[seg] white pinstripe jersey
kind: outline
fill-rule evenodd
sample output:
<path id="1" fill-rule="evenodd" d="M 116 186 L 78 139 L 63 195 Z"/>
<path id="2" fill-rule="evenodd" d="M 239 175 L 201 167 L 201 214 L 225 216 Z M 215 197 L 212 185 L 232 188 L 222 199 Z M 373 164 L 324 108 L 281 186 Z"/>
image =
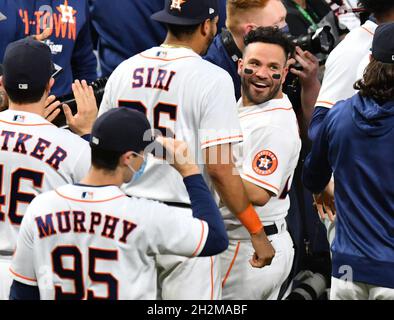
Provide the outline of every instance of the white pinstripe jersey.
<path id="1" fill-rule="evenodd" d="M 203 156 L 202 149 L 215 145 L 241 141 L 242 137 L 238 120 L 232 80 L 228 73 L 222 69 L 204 60 L 200 56 L 190 49 L 184 48 L 171 48 L 155 47 L 133 57 L 122 63 L 113 73 L 108 81 L 99 114 L 111 108 L 124 106 L 140 110 L 146 114 L 152 126 L 164 133 L 166 128 L 175 134 L 176 138 L 186 141 L 200 165 L 201 172 L 203 172 Z M 180 175 L 176 170 L 169 166 L 158 165 L 157 161 L 150 159 L 143 175 L 138 181 L 125 187 L 127 194 L 164 201 L 189 203 L 190 201 Z M 204 174 L 205 179 L 212 190 L 209 178 Z"/>
<path id="2" fill-rule="evenodd" d="M 91 298 L 128 299 L 156 299 L 156 270 L 154 258 L 156 254 L 175 254 L 191 257 L 199 254 L 205 245 L 208 233 L 208 226 L 206 222 L 184 214 L 185 209 L 171 207 L 152 200 L 129 198 L 116 186 L 93 187 L 78 185 L 65 185 L 55 190 L 40 195 L 34 199 L 28 208 L 22 223 L 16 251 L 10 269 L 15 281 L 39 287 L 40 299 L 84 299 Z"/>
<path id="3" fill-rule="evenodd" d="M 7 110 L 0 113 L 0 251 L 14 251 L 19 228 L 24 213 L 29 202 L 37 195 L 68 183 L 78 182 L 88 171 L 91 159 L 89 144 L 81 138 L 67 130 L 58 128 L 38 115 L 26 112 Z"/>
<path id="4" fill-rule="evenodd" d="M 244 137 L 244 141 L 234 147 L 234 154 L 237 168 L 241 174 L 241 178 L 269 191 L 274 194 L 265 206 L 254 206 L 263 224 L 277 221 L 286 217 L 290 202 L 288 194 L 298 160 L 301 147 L 301 143 L 296 115 L 287 96 L 283 95 L 282 99 L 274 99 L 259 105 L 243 107 L 242 98 L 239 102 L 239 117 Z M 225 207 L 221 210 L 227 226 L 240 225 L 239 221 Z M 233 238 L 231 230 L 228 237 Z M 249 236 L 245 229 L 245 237 Z"/>

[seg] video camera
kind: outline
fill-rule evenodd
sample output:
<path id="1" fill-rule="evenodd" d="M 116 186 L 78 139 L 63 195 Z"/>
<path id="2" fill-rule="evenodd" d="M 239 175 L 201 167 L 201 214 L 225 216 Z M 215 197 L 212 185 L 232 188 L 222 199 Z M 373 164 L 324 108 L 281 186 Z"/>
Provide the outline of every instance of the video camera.
<path id="1" fill-rule="evenodd" d="M 108 80 L 108 77 L 104 77 L 96 80 L 88 85 L 92 86 L 97 103 L 98 107 L 100 105 L 104 92 L 105 87 Z M 76 101 L 73 94 L 72 93 L 56 98 L 63 104 L 67 104 L 70 108 L 74 115 L 77 111 L 77 106 Z M 66 125 L 66 120 L 65 116 L 63 112 L 61 112 L 56 118 L 53 122 L 56 126 L 61 127 Z"/>

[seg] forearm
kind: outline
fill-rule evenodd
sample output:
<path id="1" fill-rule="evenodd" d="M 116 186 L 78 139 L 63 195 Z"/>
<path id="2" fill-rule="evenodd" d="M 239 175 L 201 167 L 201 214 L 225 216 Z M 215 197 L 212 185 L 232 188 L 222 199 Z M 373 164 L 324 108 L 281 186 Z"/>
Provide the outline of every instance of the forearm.
<path id="1" fill-rule="evenodd" d="M 303 127 L 308 128 L 311 120 L 314 109 L 315 104 L 317 100 L 321 86 L 320 81 L 316 78 L 302 84 L 301 91 L 301 99 L 303 119 Z"/>
<path id="2" fill-rule="evenodd" d="M 208 256 L 215 255 L 225 250 L 228 245 L 228 239 L 224 224 L 219 210 L 204 180 L 200 174 L 194 174 L 196 175 L 191 175 L 184 178 L 184 183 L 188 192 L 190 197 L 193 216 L 196 218 L 206 221 L 209 227 L 208 236 L 204 247 L 199 256 Z"/>

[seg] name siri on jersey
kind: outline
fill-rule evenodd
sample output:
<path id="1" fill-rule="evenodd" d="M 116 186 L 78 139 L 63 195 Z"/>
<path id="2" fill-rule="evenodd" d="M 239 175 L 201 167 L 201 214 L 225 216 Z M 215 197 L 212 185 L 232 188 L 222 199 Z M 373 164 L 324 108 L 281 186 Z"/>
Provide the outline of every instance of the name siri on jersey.
<path id="1" fill-rule="evenodd" d="M 132 89 L 143 88 L 152 88 L 162 90 L 169 91 L 170 85 L 176 73 L 175 71 L 169 71 L 165 69 L 146 68 L 142 67 L 134 70 L 133 76 Z"/>

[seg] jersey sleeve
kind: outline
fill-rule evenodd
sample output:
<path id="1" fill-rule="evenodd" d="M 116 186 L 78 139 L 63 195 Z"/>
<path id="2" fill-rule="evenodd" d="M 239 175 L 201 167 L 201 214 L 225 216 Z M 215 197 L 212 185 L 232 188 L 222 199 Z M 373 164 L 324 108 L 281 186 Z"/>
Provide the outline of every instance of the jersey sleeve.
<path id="1" fill-rule="evenodd" d="M 332 51 L 327 60 L 325 66 L 325 72 L 318 98 L 315 104 L 316 108 L 318 106 L 331 109 L 338 101 L 346 99 L 354 95 L 355 91 L 353 85 L 356 80 L 356 74 L 355 65 L 353 61 L 355 58 L 352 54 L 343 48 L 340 44 Z"/>
<path id="2" fill-rule="evenodd" d="M 88 172 L 91 164 L 91 151 L 89 146 L 87 142 L 83 141 L 84 146 L 77 160 L 72 173 L 73 183 L 77 183 L 77 182 L 81 181 Z"/>
<path id="3" fill-rule="evenodd" d="M 32 286 L 38 286 L 36 274 L 34 268 L 34 252 L 33 248 L 34 240 L 34 235 L 33 228 L 34 226 L 33 215 L 35 204 L 34 199 L 28 207 L 23 219 L 19 232 L 16 250 L 14 254 L 10 269 L 13 278 L 17 281 L 24 284 Z"/>
<path id="4" fill-rule="evenodd" d="M 231 143 L 242 141 L 243 138 L 238 117 L 237 107 L 235 99 L 234 88 L 230 76 L 227 74 L 223 74 L 216 79 L 213 84 L 209 84 L 209 88 L 206 95 L 204 97 L 202 115 L 200 126 L 199 134 L 200 144 L 202 149 L 216 145 Z"/>
<path id="5" fill-rule="evenodd" d="M 254 131 L 247 141 L 243 142 L 244 146 L 243 149 L 244 151 L 241 174 L 241 178 L 250 182 L 260 187 L 272 192 L 276 196 L 278 196 L 283 181 L 290 177 L 285 177 L 287 170 L 289 164 L 297 154 L 296 149 L 297 144 L 294 139 L 290 139 L 284 134 L 283 129 L 272 127 L 266 127 Z"/>
<path id="6" fill-rule="evenodd" d="M 199 255 L 204 247 L 206 242 L 209 230 L 206 222 L 192 217 L 187 211 L 188 209 L 182 209 L 161 204 L 157 204 L 152 213 L 152 226 L 151 230 L 152 234 L 150 238 L 152 251 L 157 254 L 171 254 L 192 257 Z"/>

